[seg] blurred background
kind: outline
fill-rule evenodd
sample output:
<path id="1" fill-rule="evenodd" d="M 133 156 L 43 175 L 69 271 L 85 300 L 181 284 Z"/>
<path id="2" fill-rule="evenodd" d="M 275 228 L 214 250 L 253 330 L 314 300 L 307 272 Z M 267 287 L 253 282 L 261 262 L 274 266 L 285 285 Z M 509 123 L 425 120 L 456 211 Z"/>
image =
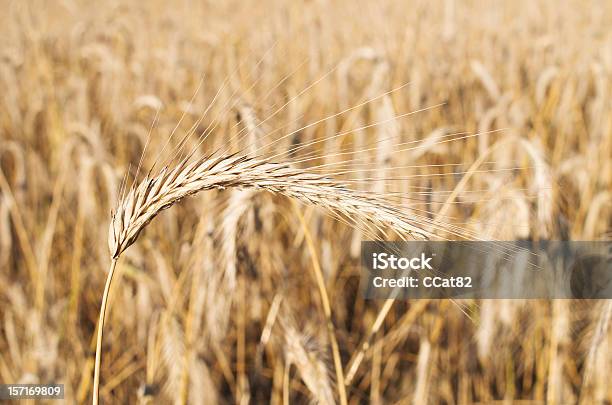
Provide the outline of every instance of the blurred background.
<path id="1" fill-rule="evenodd" d="M 203 155 L 221 147 L 264 151 L 269 156 L 301 143 L 323 140 L 301 156 L 316 156 L 319 164 L 336 161 L 338 152 L 353 151 L 357 156 L 350 179 L 356 188 L 384 193 L 400 192 L 403 207 L 447 221 L 472 237 L 503 240 L 532 239 L 610 240 L 612 225 L 612 3 L 608 1 L 275 1 L 101 1 L 0 0 L 0 383 L 64 383 L 67 403 L 90 402 L 98 309 L 110 260 L 107 243 L 108 223 L 126 172 L 132 176 L 151 133 L 142 167 L 150 168 L 157 157 L 168 158 L 186 133 L 186 145 Z M 610 301 L 419 300 L 390 303 L 365 300 L 359 295 L 359 242 L 364 236 L 323 211 L 263 192 L 229 190 L 201 193 L 162 213 L 123 255 L 117 268 L 123 278 L 113 286 L 103 349 L 101 400 L 105 403 L 339 403 L 344 393 L 351 404 L 437 403 L 458 404 L 521 400 L 525 403 L 606 404 L 612 402 Z M 323 271 L 345 381 L 339 383 L 313 267 Z M 480 134 L 446 142 L 451 134 Z M 392 153 L 410 142 L 420 148 Z"/>

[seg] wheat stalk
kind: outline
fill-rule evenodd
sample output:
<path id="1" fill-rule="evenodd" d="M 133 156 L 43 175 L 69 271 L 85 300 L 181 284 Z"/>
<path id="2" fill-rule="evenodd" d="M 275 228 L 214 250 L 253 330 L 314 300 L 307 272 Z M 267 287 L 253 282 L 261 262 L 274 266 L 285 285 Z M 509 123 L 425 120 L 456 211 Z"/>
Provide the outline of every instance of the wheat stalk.
<path id="1" fill-rule="evenodd" d="M 233 188 L 262 189 L 326 209 L 354 224 L 359 220 L 365 221 L 371 228 L 383 231 L 387 227 L 403 237 L 410 236 L 421 239 L 431 236 L 431 232 L 420 226 L 424 221 L 403 211 L 398 207 L 391 204 L 383 197 L 352 189 L 344 184 L 324 175 L 261 159 L 231 155 L 223 157 L 207 157 L 190 162 L 184 158 L 174 169 L 166 166 L 154 177 L 147 176 L 138 185 L 134 185 L 122 199 L 112 217 L 109 229 L 108 242 L 112 261 L 105 287 L 99 318 L 94 374 L 93 403 L 98 403 L 102 335 L 108 295 L 117 260 L 128 247 L 135 242 L 139 234 L 156 215 L 186 197 L 205 190 Z"/>

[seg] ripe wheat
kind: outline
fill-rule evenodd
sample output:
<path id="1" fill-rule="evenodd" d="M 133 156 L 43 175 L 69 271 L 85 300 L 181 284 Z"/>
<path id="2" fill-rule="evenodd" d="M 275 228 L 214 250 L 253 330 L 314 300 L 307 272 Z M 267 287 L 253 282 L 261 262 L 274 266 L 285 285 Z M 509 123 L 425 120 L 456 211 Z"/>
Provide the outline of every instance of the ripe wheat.
<path id="1" fill-rule="evenodd" d="M 183 198 L 205 190 L 233 188 L 252 188 L 261 189 L 276 193 L 327 209 L 353 222 L 357 219 L 362 219 L 379 229 L 389 227 L 398 234 L 422 239 L 432 235 L 422 224 L 418 217 L 414 217 L 380 197 L 352 189 L 341 182 L 320 174 L 309 173 L 286 164 L 280 164 L 258 159 L 234 156 L 216 158 L 206 158 L 190 163 L 184 160 L 174 168 L 163 168 L 158 176 L 144 179 L 137 187 L 132 188 L 122 200 L 112 217 L 108 240 L 111 256 L 115 259 L 136 240 L 143 228 L 161 211 L 171 206 Z"/>
<path id="2" fill-rule="evenodd" d="M 432 236 L 432 232 L 427 229 L 427 222 L 418 216 L 404 211 L 399 207 L 389 203 L 384 197 L 352 189 L 346 185 L 327 176 L 294 168 L 287 164 L 275 163 L 267 160 L 234 155 L 214 158 L 210 156 L 190 162 L 188 158 L 182 160 L 173 168 L 165 166 L 157 176 L 147 177 L 128 191 L 122 198 L 113 214 L 109 228 L 108 245 L 113 260 L 107 279 L 99 318 L 95 365 L 93 403 L 98 404 L 102 336 L 108 296 L 117 259 L 138 237 L 140 233 L 156 215 L 186 197 L 205 190 L 236 188 L 265 190 L 324 208 L 357 227 L 361 222 L 367 231 L 383 231 L 388 228 L 402 237 L 411 237 L 422 239 Z"/>

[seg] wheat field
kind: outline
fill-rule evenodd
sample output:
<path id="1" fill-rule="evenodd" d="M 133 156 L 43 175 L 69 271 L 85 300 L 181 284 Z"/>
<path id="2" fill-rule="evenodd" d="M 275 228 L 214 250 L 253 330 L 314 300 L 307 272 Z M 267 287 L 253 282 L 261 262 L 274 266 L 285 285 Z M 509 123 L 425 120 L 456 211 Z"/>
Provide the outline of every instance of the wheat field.
<path id="1" fill-rule="evenodd" d="M 373 239 L 564 240 L 611 240 L 612 219 L 612 3 L 608 1 L 347 0 L 331 1 L 158 1 L 0 0 L 0 383 L 64 383 L 66 403 L 90 403 L 95 395 L 101 403 L 252 404 L 473 404 L 612 404 L 612 303 L 607 300 L 365 300 L 359 291 L 360 241 Z M 104 287 L 109 285 L 107 310 L 100 312 Z M 100 355 L 99 386 L 94 375 L 96 353 Z M 105 318 L 103 339 L 96 333 Z"/>

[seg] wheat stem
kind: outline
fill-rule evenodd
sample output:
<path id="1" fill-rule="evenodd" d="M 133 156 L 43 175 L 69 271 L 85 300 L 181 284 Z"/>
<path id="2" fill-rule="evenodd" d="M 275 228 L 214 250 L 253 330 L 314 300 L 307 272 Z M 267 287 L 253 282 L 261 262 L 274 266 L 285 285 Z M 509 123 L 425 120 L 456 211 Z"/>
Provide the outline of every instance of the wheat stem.
<path id="1" fill-rule="evenodd" d="M 108 275 L 106 280 L 100 311 L 97 333 L 97 337 L 94 370 L 93 393 L 92 405 L 98 405 L 99 401 L 99 385 L 100 375 L 101 353 L 104 323 L 108 299 L 109 294 L 112 281 L 117 262 L 117 259 L 113 259 L 111 263 Z"/>
<path id="2" fill-rule="evenodd" d="M 294 200 L 293 205 L 299 219 L 304 232 L 305 239 L 307 243 L 311 256 L 316 281 L 320 295 L 326 322 L 327 329 L 331 345 L 337 381 L 338 392 L 341 405 L 347 405 L 347 398 L 342 363 L 339 351 L 339 346 L 335 335 L 335 331 L 332 319 L 331 307 L 328 294 L 325 285 L 324 279 L 315 248 L 314 243 L 303 216 L 298 206 Z"/>

